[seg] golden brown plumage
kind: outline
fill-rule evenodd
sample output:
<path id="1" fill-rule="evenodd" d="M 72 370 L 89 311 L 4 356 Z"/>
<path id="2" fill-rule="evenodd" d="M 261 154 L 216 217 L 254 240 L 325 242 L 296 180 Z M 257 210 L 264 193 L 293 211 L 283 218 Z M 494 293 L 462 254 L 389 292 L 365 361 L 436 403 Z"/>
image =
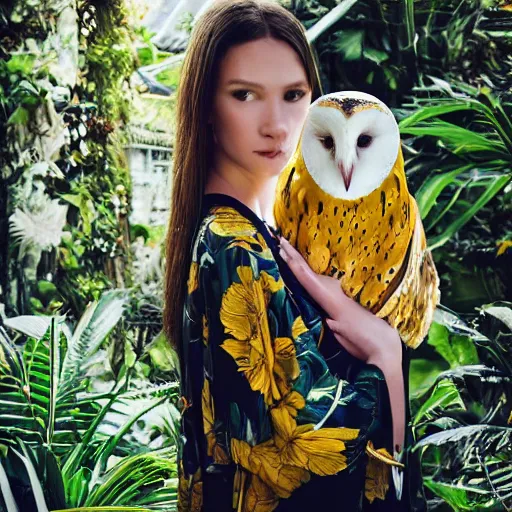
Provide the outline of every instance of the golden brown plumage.
<path id="1" fill-rule="evenodd" d="M 321 188 L 308 170 L 303 156 L 302 143 L 305 134 L 304 130 L 297 150 L 278 180 L 274 213 L 276 225 L 290 242 L 301 253 L 316 272 L 337 277 L 345 293 L 350 296 L 395 327 L 406 345 L 415 348 L 421 343 L 428 331 L 439 296 L 439 280 L 430 251 L 426 247 L 426 240 L 417 205 L 408 190 L 404 168 L 404 159 L 399 145 L 396 160 L 391 170 L 379 186 L 366 195 L 353 199 L 335 197 Z M 340 105 L 345 117 L 350 117 L 354 112 L 372 108 L 371 102 L 365 101 L 355 109 L 353 101 L 343 109 L 343 99 L 320 106 Z"/>

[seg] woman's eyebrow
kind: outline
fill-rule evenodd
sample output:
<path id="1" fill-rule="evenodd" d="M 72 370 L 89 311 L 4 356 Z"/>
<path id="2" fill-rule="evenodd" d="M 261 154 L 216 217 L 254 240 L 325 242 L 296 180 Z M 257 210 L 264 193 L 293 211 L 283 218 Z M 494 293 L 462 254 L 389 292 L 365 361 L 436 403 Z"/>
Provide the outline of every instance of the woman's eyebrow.
<path id="1" fill-rule="evenodd" d="M 240 84 L 250 86 L 256 88 L 262 89 L 266 88 L 263 85 L 245 80 L 239 79 L 232 79 L 227 82 L 227 85 L 238 84 Z M 288 86 L 284 86 L 284 88 L 296 87 L 309 87 L 308 83 L 302 80 L 286 85 Z"/>

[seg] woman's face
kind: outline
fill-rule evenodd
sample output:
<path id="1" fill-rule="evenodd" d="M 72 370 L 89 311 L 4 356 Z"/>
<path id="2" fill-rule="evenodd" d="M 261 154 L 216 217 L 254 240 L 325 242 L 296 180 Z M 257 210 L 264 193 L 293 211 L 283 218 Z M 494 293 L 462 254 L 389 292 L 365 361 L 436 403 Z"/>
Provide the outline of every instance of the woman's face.
<path id="1" fill-rule="evenodd" d="M 311 101 L 311 90 L 308 83 L 306 72 L 300 58 L 293 48 L 285 42 L 270 38 L 266 38 L 241 44 L 230 48 L 221 62 L 217 87 L 215 92 L 212 119 L 216 138 L 216 165 L 240 168 L 259 175 L 274 176 L 279 174 L 295 151 Z M 270 159 L 257 153 L 259 151 L 270 151 L 282 148 L 282 153 L 274 158 Z"/>

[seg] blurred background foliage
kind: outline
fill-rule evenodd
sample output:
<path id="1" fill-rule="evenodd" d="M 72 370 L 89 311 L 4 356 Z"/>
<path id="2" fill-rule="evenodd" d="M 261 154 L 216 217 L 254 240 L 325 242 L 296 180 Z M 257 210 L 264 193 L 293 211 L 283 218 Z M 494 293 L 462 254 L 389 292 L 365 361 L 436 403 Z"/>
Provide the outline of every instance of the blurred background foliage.
<path id="1" fill-rule="evenodd" d="M 140 179 L 136 157 L 161 175 L 171 159 L 176 96 L 184 47 L 179 44 L 189 35 L 197 12 L 188 12 L 184 1 L 172 37 L 150 28 L 150 2 L 130 0 L 10 0 L 0 5 L 0 402 L 0 510 L 126 510 L 174 510 L 176 505 L 176 454 L 179 414 L 177 407 L 179 391 L 176 359 L 161 331 L 164 222 L 154 222 L 138 211 L 147 207 L 137 199 Z M 512 159 L 512 5 L 502 0 L 278 0 L 302 21 L 316 54 L 324 91 L 359 90 L 375 95 L 391 107 L 400 125 L 409 186 L 416 198 L 441 280 L 441 303 L 427 338 L 413 355 L 410 379 L 413 422 L 430 510 L 512 510 Z M 156 7 L 161 18 L 174 19 L 164 0 Z"/>

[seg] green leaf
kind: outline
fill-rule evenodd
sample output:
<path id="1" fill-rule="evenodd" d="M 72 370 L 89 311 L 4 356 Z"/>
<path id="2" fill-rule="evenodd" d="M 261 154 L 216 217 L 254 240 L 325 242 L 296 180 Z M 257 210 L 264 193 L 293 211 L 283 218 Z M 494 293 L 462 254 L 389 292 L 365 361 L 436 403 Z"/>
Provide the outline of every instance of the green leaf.
<path id="1" fill-rule="evenodd" d="M 436 350 L 449 364 L 451 368 L 462 365 L 473 364 L 478 364 L 479 361 L 475 345 L 469 337 L 461 335 L 450 333 L 447 327 L 434 321 L 431 325 L 428 335 L 428 344 L 433 346 Z"/>
<path id="2" fill-rule="evenodd" d="M 413 451 L 420 450 L 423 463 L 423 473 L 425 485 L 435 492 L 457 510 L 500 510 L 506 499 L 512 493 L 512 457 L 509 449 L 512 439 L 512 428 L 483 424 L 455 428 L 435 433 L 421 440 L 414 446 Z"/>
<path id="3" fill-rule="evenodd" d="M 18 124 L 21 125 L 26 125 L 30 118 L 30 114 L 28 110 L 21 106 L 18 106 L 14 112 L 12 113 L 7 122 L 8 125 Z"/>
<path id="4" fill-rule="evenodd" d="M 491 134 L 481 134 L 442 120 L 434 120 L 430 119 L 428 123 L 424 123 L 413 126 L 401 128 L 401 133 L 409 135 L 422 136 L 431 136 L 443 141 L 450 150 L 455 154 L 463 154 L 486 151 L 507 157 L 507 151 L 505 146 L 502 141 L 498 139 Z"/>
<path id="5" fill-rule="evenodd" d="M 432 478 L 424 478 L 424 485 L 447 503 L 454 507 L 453 510 L 460 511 L 475 511 L 489 509 L 477 507 L 477 503 L 468 497 L 468 489 L 456 485 L 451 483 L 440 482 L 436 481 Z"/>
<path id="6" fill-rule="evenodd" d="M 7 69 L 10 74 L 17 74 L 19 73 L 27 76 L 31 75 L 36 58 L 34 55 L 22 54 L 13 54 L 6 64 Z"/>
<path id="7" fill-rule="evenodd" d="M 67 508 L 62 510 L 54 510 L 51 512 L 99 512 L 103 511 L 108 512 L 152 512 L 152 510 L 150 509 L 139 507 L 132 507 L 128 506 L 124 507 L 114 506 L 105 506 L 101 507 L 96 506 L 92 507 Z"/>
<path id="8" fill-rule="evenodd" d="M 92 471 L 86 467 L 82 467 L 75 472 L 67 482 L 67 487 L 68 503 L 71 507 L 75 506 L 79 506 L 85 503 L 89 490 L 88 489 L 89 483 L 91 479 Z"/>
<path id="9" fill-rule="evenodd" d="M 125 365 L 129 368 L 133 368 L 137 359 L 137 357 L 130 340 L 130 337 L 127 336 L 125 340 L 124 347 L 124 361 Z"/>
<path id="10" fill-rule="evenodd" d="M 93 220 L 94 220 L 97 214 L 96 209 L 89 193 L 88 192 L 81 194 L 61 194 L 61 198 L 68 202 L 72 204 L 79 209 L 80 213 L 83 223 L 83 230 L 86 235 L 90 235 L 92 228 L 91 228 Z"/>
<path id="11" fill-rule="evenodd" d="M 60 296 L 57 288 L 54 283 L 44 280 L 39 280 L 37 284 L 37 288 L 39 296 L 43 300 L 46 305 L 50 304 L 52 300 L 57 300 Z"/>
<path id="12" fill-rule="evenodd" d="M 411 115 L 403 119 L 399 123 L 400 134 L 407 134 L 409 129 L 419 124 L 424 121 L 454 112 L 465 110 L 472 110 L 472 105 L 468 103 L 460 101 L 443 101 L 443 103 L 439 105 L 423 107 L 418 109 Z"/>
<path id="13" fill-rule="evenodd" d="M 437 202 L 439 196 L 445 188 L 455 182 L 455 178 L 461 174 L 471 169 L 474 165 L 471 164 L 462 166 L 452 171 L 438 173 L 424 181 L 415 196 L 420 212 L 422 220 L 426 218 L 432 208 Z"/>
<path id="14" fill-rule="evenodd" d="M 397 82 L 396 78 L 391 69 L 384 67 L 383 69 L 388 85 L 391 90 L 397 90 L 398 85 Z"/>
<path id="15" fill-rule="evenodd" d="M 423 395 L 434 383 L 439 374 L 443 371 L 447 369 L 448 365 L 441 361 L 435 361 L 424 359 L 414 359 L 410 361 L 410 371 L 409 378 L 411 399 L 417 399 Z"/>
<path id="16" fill-rule="evenodd" d="M 100 485 L 95 488 L 87 501 L 87 505 L 97 510 L 108 502 L 122 504 L 132 504 L 142 501 L 148 506 L 161 503 L 169 509 L 176 505 L 176 487 L 165 487 L 164 481 L 176 476 L 175 449 L 161 449 L 150 453 L 139 454 L 123 458 L 105 474 Z M 160 489 L 154 487 L 161 485 Z"/>
<path id="17" fill-rule="evenodd" d="M 18 512 L 18 508 L 13 495 L 6 472 L 1 462 L 0 463 L 0 489 L 2 497 L 6 507 L 6 512 Z"/>
<path id="18" fill-rule="evenodd" d="M 12 329 L 22 333 L 37 340 L 41 339 L 47 332 L 50 326 L 52 317 L 48 316 L 43 316 L 24 315 L 5 319 L 5 324 Z"/>
<path id="19" fill-rule="evenodd" d="M 44 496 L 44 493 L 35 468 L 32 462 L 27 448 L 23 442 L 19 440 L 23 453 L 23 455 L 13 448 L 12 450 L 22 461 L 25 466 L 30 482 L 31 488 L 37 507 L 37 512 L 49 512 Z"/>
<path id="20" fill-rule="evenodd" d="M 351 61 L 360 59 L 362 56 L 362 49 L 364 32 L 361 30 L 341 30 L 336 33 L 337 37 L 335 44 L 337 51 L 342 53 L 345 61 Z"/>
<path id="21" fill-rule="evenodd" d="M 443 380 L 437 383 L 432 393 L 429 397 L 419 409 L 413 421 L 413 425 L 417 426 L 425 420 L 430 420 L 439 416 L 441 412 L 455 408 L 458 409 L 465 410 L 465 406 L 461 398 L 458 390 L 454 383 L 448 380 Z"/>
<path id="22" fill-rule="evenodd" d="M 491 182 L 487 187 L 484 193 L 461 215 L 447 226 L 441 234 L 428 240 L 428 247 L 432 250 L 442 246 L 462 227 L 468 222 L 501 190 L 511 181 L 511 176 L 504 175 L 493 178 Z"/>
<path id="23" fill-rule="evenodd" d="M 166 371 L 176 370 L 178 373 L 180 369 L 178 356 L 176 352 L 168 341 L 162 330 L 158 334 L 145 349 L 145 352 L 149 354 L 153 366 L 161 370 Z"/>
<path id="24" fill-rule="evenodd" d="M 390 58 L 389 54 L 383 51 L 375 49 L 376 48 L 364 48 L 363 53 L 364 58 L 365 58 L 374 62 L 378 65 L 387 60 Z"/>
<path id="25" fill-rule="evenodd" d="M 98 350 L 111 330 L 117 325 L 123 313 L 128 297 L 126 290 L 112 290 L 103 294 L 98 302 L 90 303 L 81 318 L 69 343 L 68 350 L 63 362 L 62 375 L 63 384 L 58 393 L 64 393 L 71 388 L 75 387 L 82 374 L 82 366 L 87 359 Z"/>
<path id="26" fill-rule="evenodd" d="M 504 306 L 496 306 L 493 304 L 489 304 L 481 306 L 481 310 L 503 322 L 509 329 L 512 333 L 512 308 Z"/>

